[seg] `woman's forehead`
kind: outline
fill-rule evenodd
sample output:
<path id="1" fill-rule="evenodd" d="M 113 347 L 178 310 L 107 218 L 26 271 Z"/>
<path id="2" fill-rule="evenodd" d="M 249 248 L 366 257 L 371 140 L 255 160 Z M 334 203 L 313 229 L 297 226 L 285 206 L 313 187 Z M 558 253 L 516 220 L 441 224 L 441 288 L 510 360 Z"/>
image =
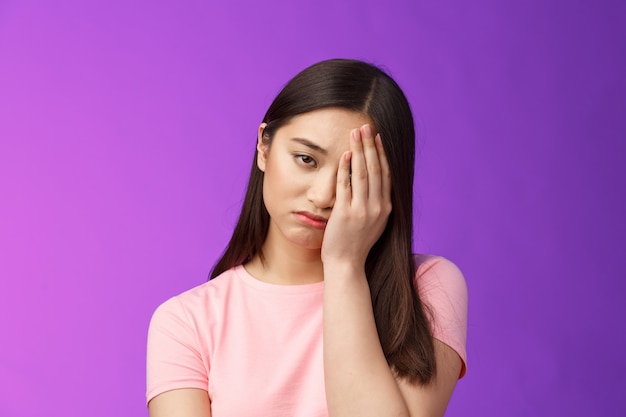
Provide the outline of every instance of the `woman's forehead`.
<path id="1" fill-rule="evenodd" d="M 371 119 L 366 114 L 340 108 L 326 108 L 302 114 L 294 117 L 277 131 L 276 138 L 284 139 L 293 142 L 303 144 L 306 142 L 319 147 L 329 152 L 337 152 L 341 153 L 349 148 L 349 141 L 350 133 L 353 129 L 357 129 L 365 124 L 369 124 L 374 127 Z"/>

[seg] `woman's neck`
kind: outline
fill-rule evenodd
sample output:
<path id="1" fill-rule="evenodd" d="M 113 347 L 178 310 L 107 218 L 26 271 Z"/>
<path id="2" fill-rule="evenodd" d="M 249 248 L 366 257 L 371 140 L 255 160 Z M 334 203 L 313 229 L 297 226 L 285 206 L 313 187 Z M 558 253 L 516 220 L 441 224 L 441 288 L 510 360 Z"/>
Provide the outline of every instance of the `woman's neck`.
<path id="1" fill-rule="evenodd" d="M 285 241 L 278 242 L 269 234 L 263 246 L 263 262 L 258 254 L 253 257 L 245 266 L 246 270 L 254 277 L 262 281 L 282 285 L 301 285 L 319 282 L 323 280 L 323 265 L 321 259 L 321 249 L 306 249 Z"/>

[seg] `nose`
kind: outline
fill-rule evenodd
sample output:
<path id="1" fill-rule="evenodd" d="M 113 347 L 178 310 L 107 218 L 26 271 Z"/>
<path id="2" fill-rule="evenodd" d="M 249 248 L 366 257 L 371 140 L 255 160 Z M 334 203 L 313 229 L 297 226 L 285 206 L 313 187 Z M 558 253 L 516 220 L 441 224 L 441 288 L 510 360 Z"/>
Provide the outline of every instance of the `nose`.
<path id="1" fill-rule="evenodd" d="M 309 187 L 307 194 L 307 198 L 319 209 L 325 209 L 332 208 L 335 202 L 336 184 L 336 172 L 328 171 L 330 172 L 318 172 Z"/>

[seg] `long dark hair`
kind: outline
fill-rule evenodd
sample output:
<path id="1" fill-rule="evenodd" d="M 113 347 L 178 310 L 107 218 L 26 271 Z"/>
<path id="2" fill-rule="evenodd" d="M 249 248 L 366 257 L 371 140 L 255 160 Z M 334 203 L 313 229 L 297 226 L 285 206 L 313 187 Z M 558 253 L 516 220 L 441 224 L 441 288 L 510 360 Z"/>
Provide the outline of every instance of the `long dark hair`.
<path id="1" fill-rule="evenodd" d="M 435 374 L 434 347 L 425 309 L 417 294 L 414 280 L 416 269 L 412 254 L 414 161 L 415 157 L 415 134 L 412 114 L 407 99 L 395 81 L 379 68 L 361 61 L 340 59 L 334 59 L 317 63 L 307 68 L 294 77 L 275 98 L 263 119 L 267 125 L 263 132 L 263 140 L 270 145 L 275 132 L 297 115 L 322 108 L 337 107 L 359 112 L 369 116 L 380 134 L 390 164 L 392 184 L 392 210 L 385 230 L 370 251 L 365 266 L 379 338 L 386 358 L 395 374 L 412 382 L 428 383 Z M 230 241 L 223 255 L 213 268 L 210 279 L 233 267 L 244 263 L 256 255 L 263 257 L 262 249 L 269 227 L 269 215 L 265 207 L 262 194 L 264 174 L 257 166 L 257 156 L 255 151 L 248 187 L 240 216 Z"/>

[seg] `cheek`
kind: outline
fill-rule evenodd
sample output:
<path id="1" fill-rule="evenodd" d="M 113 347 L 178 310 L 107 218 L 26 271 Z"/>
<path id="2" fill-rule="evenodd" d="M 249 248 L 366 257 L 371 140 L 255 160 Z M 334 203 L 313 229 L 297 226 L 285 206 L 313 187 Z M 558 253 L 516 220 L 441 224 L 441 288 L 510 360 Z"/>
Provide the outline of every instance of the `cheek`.
<path id="1" fill-rule="evenodd" d="M 294 164 L 289 164 L 290 161 L 285 158 L 270 158 L 267 163 L 264 178 L 263 188 L 264 190 L 264 196 L 269 196 L 278 197 L 288 195 L 295 187 L 296 181 L 298 177 L 295 168 Z M 278 202 L 275 201 L 272 203 L 276 204 Z"/>

